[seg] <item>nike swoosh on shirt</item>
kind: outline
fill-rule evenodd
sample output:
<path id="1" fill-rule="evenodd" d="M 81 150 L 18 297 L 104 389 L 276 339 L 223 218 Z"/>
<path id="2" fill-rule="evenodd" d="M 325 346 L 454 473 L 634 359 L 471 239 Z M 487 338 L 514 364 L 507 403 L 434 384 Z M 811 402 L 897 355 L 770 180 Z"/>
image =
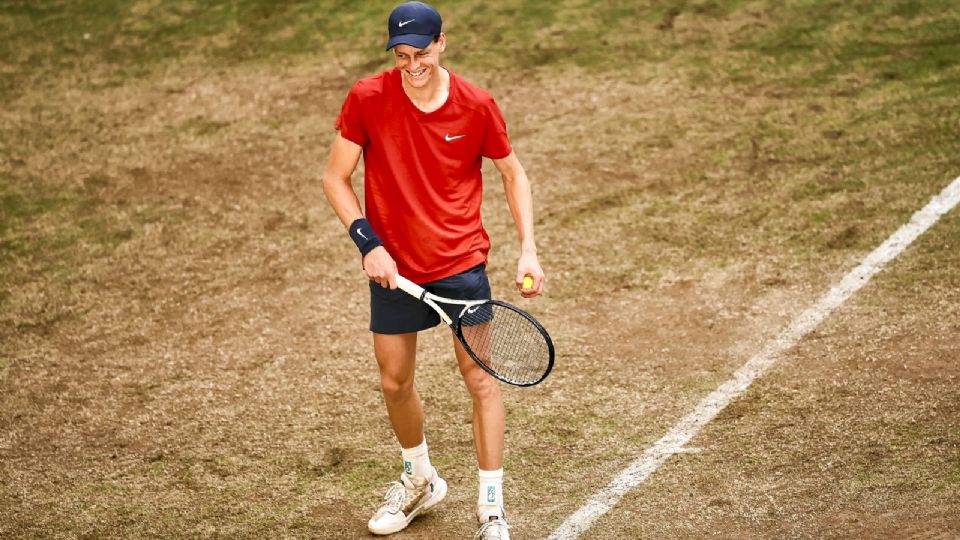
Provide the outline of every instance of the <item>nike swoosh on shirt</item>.
<path id="1" fill-rule="evenodd" d="M 408 24 L 415 21 L 415 19 L 411 19 L 411 20 L 399 22 L 398 25 L 401 28 L 407 24 Z"/>
<path id="2" fill-rule="evenodd" d="M 466 136 L 462 134 L 460 135 L 452 136 L 448 134 L 446 134 L 444 138 L 448 142 L 459 139 L 464 137 Z"/>

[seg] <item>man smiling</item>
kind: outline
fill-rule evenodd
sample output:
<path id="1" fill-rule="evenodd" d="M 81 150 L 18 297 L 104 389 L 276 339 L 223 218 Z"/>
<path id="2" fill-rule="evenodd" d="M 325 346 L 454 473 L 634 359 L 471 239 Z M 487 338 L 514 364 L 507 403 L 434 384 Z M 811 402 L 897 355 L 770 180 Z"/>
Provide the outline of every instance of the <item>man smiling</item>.
<path id="1" fill-rule="evenodd" d="M 397 67 L 357 82 L 349 92 L 334 126 L 338 131 L 324 172 L 323 185 L 326 197 L 358 247 L 370 290 L 370 326 L 387 414 L 401 447 L 403 466 L 400 481 L 392 483 L 381 506 L 367 524 L 374 534 L 390 534 L 401 530 L 444 498 L 448 486 L 430 463 L 424 429 L 423 405 L 414 384 L 417 332 L 438 325 L 441 320 L 429 307 L 396 288 L 398 272 L 432 293 L 454 299 L 490 299 L 491 291 L 485 268 L 491 243 L 481 221 L 482 182 L 481 165 L 484 157 L 492 160 L 501 176 L 518 235 L 520 248 L 514 283 L 521 295 L 530 298 L 542 293 L 545 277 L 537 257 L 533 231 L 532 195 L 526 173 L 512 149 L 501 112 L 491 95 L 442 67 L 439 60 L 447 45 L 438 11 L 418 1 L 397 6 L 389 16 L 387 50 L 392 51 Z M 479 469 L 477 518 L 480 522 L 479 538 L 510 538 L 502 502 L 505 412 L 498 383 L 469 358 L 454 337 L 454 352 L 473 405 L 473 433 Z M 350 180 L 362 154 L 364 161 L 365 217 Z"/>

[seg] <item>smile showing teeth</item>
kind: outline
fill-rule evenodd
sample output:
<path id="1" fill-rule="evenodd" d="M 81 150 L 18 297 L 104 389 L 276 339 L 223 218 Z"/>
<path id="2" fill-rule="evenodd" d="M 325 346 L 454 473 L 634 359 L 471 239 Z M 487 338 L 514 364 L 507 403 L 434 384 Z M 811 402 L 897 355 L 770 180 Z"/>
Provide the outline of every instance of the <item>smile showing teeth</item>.
<path id="1" fill-rule="evenodd" d="M 407 71 L 411 76 L 412 77 L 416 78 L 421 77 L 425 74 L 427 70 L 425 68 L 421 70 L 416 72 Z"/>

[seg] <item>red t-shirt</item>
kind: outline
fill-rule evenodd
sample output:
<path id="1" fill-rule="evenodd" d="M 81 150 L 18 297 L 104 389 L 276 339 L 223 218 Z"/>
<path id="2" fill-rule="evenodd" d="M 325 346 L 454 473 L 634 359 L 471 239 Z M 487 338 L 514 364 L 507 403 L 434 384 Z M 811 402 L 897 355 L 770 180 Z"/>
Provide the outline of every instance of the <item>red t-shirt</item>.
<path id="1" fill-rule="evenodd" d="M 413 282 L 424 283 L 450 276 L 487 261 L 490 241 L 481 221 L 482 181 L 481 169 L 482 157 L 497 159 L 507 157 L 512 151 L 501 112 L 490 94 L 450 72 L 450 86 L 447 101 L 436 111 L 424 113 L 412 103 L 403 90 L 400 71 L 395 68 L 357 82 L 349 92 L 334 126 L 341 136 L 363 147 L 365 174 L 365 215 L 398 265 L 398 271 Z"/>

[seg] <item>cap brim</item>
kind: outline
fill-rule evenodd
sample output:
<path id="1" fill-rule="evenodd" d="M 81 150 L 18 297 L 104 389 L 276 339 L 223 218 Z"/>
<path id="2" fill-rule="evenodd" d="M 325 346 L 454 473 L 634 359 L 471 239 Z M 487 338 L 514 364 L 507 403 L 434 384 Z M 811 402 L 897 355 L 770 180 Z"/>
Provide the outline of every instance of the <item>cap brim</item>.
<path id="1" fill-rule="evenodd" d="M 403 35 L 397 35 L 390 38 L 385 49 L 385 50 L 389 50 L 398 45 L 402 44 L 411 46 L 418 49 L 425 49 L 433 40 L 433 36 L 429 35 L 413 34 L 405 34 Z"/>

